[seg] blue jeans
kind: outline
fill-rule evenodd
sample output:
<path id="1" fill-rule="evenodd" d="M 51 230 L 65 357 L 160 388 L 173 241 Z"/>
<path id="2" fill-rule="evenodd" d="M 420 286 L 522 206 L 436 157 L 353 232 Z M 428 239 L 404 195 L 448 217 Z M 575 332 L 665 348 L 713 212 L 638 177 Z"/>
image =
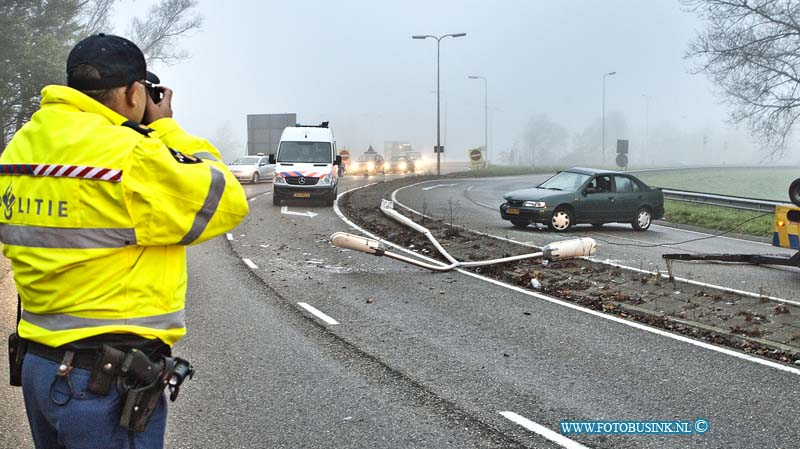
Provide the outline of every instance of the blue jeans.
<path id="1" fill-rule="evenodd" d="M 120 410 L 124 400 L 114 387 L 108 395 L 97 395 L 86 390 L 90 377 L 90 371 L 74 368 L 69 375 L 72 388 L 72 398 L 64 405 L 58 405 L 50 398 L 50 389 L 58 368 L 59 363 L 28 353 L 24 358 L 23 369 L 23 393 L 26 410 L 34 441 L 37 449 L 95 449 L 140 449 L 163 448 L 167 409 L 164 396 L 150 419 L 145 432 L 137 433 L 130 431 L 119 424 Z M 54 400 L 63 403 L 69 396 L 69 388 L 64 378 L 59 378 L 53 388 Z"/>

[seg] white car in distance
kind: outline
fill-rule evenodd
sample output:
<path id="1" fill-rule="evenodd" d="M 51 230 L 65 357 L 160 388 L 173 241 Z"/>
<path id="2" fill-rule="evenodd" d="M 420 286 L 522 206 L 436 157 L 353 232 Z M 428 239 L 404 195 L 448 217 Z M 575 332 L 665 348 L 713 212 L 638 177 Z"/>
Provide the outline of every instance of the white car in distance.
<path id="1" fill-rule="evenodd" d="M 241 181 L 246 181 L 254 184 L 263 179 L 270 179 L 274 176 L 275 168 L 275 164 L 269 164 L 268 157 L 261 153 L 254 155 L 240 157 L 227 165 L 236 178 Z"/>

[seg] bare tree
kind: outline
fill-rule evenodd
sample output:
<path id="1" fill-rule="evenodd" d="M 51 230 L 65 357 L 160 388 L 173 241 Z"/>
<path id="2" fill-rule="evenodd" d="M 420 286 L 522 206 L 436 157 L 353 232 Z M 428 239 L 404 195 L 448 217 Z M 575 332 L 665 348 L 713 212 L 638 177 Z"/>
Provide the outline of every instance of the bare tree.
<path id="1" fill-rule="evenodd" d="M 528 123 L 525 129 L 523 139 L 527 152 L 527 161 L 533 166 L 552 159 L 553 156 L 563 152 L 566 145 L 568 133 L 564 127 L 550 119 L 546 114 L 542 113 L 531 118 Z"/>
<path id="2" fill-rule="evenodd" d="M 79 13 L 78 18 L 83 27 L 83 33 L 87 36 L 110 30 L 110 18 L 115 0 L 83 0 L 78 3 L 78 9 Z"/>
<path id="3" fill-rule="evenodd" d="M 133 41 L 137 43 L 147 58 L 148 62 L 159 61 L 169 64 L 188 57 L 188 53 L 178 48 L 176 44 L 177 38 L 199 28 L 202 24 L 202 17 L 192 11 L 198 3 L 194 0 L 163 0 L 162 2 L 152 7 L 144 20 L 134 18 L 131 25 L 130 35 Z"/>
<path id="4" fill-rule="evenodd" d="M 800 25 L 800 3 L 792 0 L 684 0 L 685 4 L 706 22 L 706 28 L 690 46 L 686 56 L 701 61 L 694 73 L 707 73 L 721 92 L 723 98 L 731 107 L 730 117 L 732 122 L 746 124 L 751 134 L 761 143 L 769 158 L 782 157 L 793 128 L 800 115 Z"/>
<path id="5" fill-rule="evenodd" d="M 25 124 L 39 105 L 41 88 L 45 85 L 63 83 L 66 77 L 65 64 L 68 52 L 77 41 L 87 36 L 101 32 L 113 33 L 110 20 L 116 0 L 3 0 L 0 4 L 0 106 L 0 154 L 16 131 Z M 145 20 L 134 19 L 132 23 L 131 39 L 141 47 L 149 62 L 158 61 L 169 63 L 187 57 L 187 53 L 176 46 L 178 38 L 199 27 L 203 19 L 194 12 L 197 2 L 193 0 L 163 0 L 151 7 Z"/>

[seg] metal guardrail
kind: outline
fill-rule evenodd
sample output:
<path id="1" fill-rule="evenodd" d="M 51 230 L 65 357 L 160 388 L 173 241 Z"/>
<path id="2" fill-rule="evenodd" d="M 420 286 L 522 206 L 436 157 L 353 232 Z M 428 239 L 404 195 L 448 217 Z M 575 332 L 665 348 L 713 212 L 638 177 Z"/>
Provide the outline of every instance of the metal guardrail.
<path id="1" fill-rule="evenodd" d="M 783 202 L 759 199 L 730 196 L 688 191 L 682 191 L 662 188 L 665 199 L 698 204 L 707 205 L 759 212 L 768 213 L 774 212 L 775 206 L 789 203 L 789 201 Z"/>

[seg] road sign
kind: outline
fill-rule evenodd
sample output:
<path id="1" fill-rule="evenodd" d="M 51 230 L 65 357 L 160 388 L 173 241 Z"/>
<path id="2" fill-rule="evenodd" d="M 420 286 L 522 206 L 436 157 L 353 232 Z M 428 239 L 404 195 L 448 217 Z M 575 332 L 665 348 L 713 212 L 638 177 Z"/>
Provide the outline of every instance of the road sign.
<path id="1" fill-rule="evenodd" d="M 434 146 L 434 153 L 444 153 L 444 146 L 439 145 L 435 145 L 437 146 Z"/>
<path id="2" fill-rule="evenodd" d="M 341 150 L 340 153 L 341 159 L 344 163 L 345 162 L 349 160 L 349 150 Z"/>
<path id="3" fill-rule="evenodd" d="M 476 149 L 472 149 L 468 150 L 470 159 L 473 162 L 480 162 L 482 158 L 482 153 L 481 149 L 477 148 Z"/>
<path id="4" fill-rule="evenodd" d="M 629 142 L 627 139 L 618 139 L 617 142 L 617 153 L 622 154 L 628 154 L 628 150 Z"/>
<path id="5" fill-rule="evenodd" d="M 483 147 L 479 148 L 467 149 L 470 164 L 473 169 L 483 166 L 484 162 L 483 155 Z"/>
<path id="6" fill-rule="evenodd" d="M 617 165 L 622 168 L 623 167 L 627 167 L 628 163 L 628 158 L 626 154 L 621 153 L 617 155 L 616 160 Z"/>

